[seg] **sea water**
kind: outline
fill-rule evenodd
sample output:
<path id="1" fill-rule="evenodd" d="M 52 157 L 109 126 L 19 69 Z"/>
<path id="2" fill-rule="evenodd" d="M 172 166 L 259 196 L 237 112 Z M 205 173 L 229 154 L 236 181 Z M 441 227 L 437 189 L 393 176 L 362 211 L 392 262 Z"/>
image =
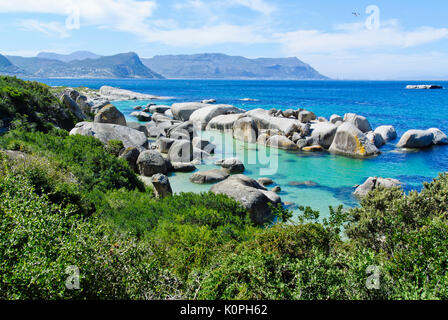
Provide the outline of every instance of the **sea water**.
<path id="1" fill-rule="evenodd" d="M 400 82 L 372 81 L 230 81 L 208 80 L 118 80 L 96 79 L 37 79 L 50 85 L 77 86 L 85 86 L 96 89 L 104 85 L 109 85 L 139 92 L 163 96 L 171 96 L 177 99 L 166 101 L 151 101 L 152 103 L 165 104 L 214 98 L 218 103 L 229 104 L 248 110 L 256 108 L 276 109 L 303 108 L 312 111 L 317 115 L 329 118 L 333 114 L 343 115 L 349 111 L 367 117 L 373 128 L 382 125 L 394 125 L 399 136 L 409 129 L 425 129 L 436 127 L 448 134 L 448 90 L 405 90 L 406 84 L 422 84 L 427 82 L 412 81 Z M 395 178 L 403 182 L 404 190 L 421 190 L 423 182 L 430 181 L 440 173 L 448 171 L 448 146 L 438 146 L 416 152 L 405 152 L 395 148 L 396 140 L 381 148 L 382 154 L 377 157 L 366 159 L 356 159 L 324 153 L 289 152 L 236 141 L 230 136 L 214 132 L 201 132 L 204 138 L 210 139 L 217 147 L 214 158 L 207 160 L 204 165 L 197 166 L 199 170 L 218 168 L 213 164 L 217 159 L 236 156 L 244 162 L 246 167 L 246 174 L 253 178 L 265 176 L 272 178 L 282 190 L 280 194 L 282 201 L 292 203 L 291 208 L 296 211 L 298 206 L 308 206 L 321 211 L 324 217 L 329 211 L 328 206 L 337 206 L 352 207 L 357 205 L 357 201 L 352 194 L 355 185 L 363 183 L 369 176 L 377 176 Z M 189 182 L 190 173 L 174 173 L 169 178 L 174 192 L 204 192 L 210 190 L 210 185 L 197 185 Z M 113 103 L 126 115 L 128 121 L 136 121 L 130 115 L 136 105 L 143 105 L 150 101 L 122 101 Z M 438 81 L 434 83 L 448 88 L 448 82 Z M 257 99 L 255 101 L 242 101 L 243 98 Z"/>

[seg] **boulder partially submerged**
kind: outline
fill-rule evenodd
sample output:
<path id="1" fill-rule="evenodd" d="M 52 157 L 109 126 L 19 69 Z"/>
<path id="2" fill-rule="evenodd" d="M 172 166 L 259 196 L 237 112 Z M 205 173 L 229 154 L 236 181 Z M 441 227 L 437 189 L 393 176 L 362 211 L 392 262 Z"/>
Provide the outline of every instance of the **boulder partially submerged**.
<path id="1" fill-rule="evenodd" d="M 271 191 L 268 191 L 255 180 L 240 174 L 238 175 L 231 176 L 225 180 L 214 185 L 210 190 L 212 192 L 216 194 L 223 194 L 232 198 L 244 206 L 249 212 L 251 220 L 256 224 L 261 225 L 270 221 L 273 216 L 270 204 L 275 205 L 282 203 L 280 197 L 275 193 Z"/>
<path id="2" fill-rule="evenodd" d="M 399 180 L 390 178 L 373 177 L 369 177 L 362 185 L 358 186 L 354 192 L 354 195 L 358 197 L 364 197 L 371 191 L 379 187 L 389 188 L 402 186 L 402 184 Z"/>
<path id="3" fill-rule="evenodd" d="M 409 130 L 402 136 L 397 145 L 397 147 L 402 148 L 425 148 L 429 147 L 433 145 L 433 141 L 434 135 L 431 131 L 425 130 Z"/>
<path id="4" fill-rule="evenodd" d="M 206 184 L 215 183 L 223 180 L 229 177 L 229 173 L 227 171 L 220 169 L 211 169 L 213 170 L 204 171 L 200 171 L 195 173 L 190 177 L 190 181 L 193 183 L 200 184 Z"/>
<path id="5" fill-rule="evenodd" d="M 439 85 L 407 85 L 406 88 L 407 89 L 428 90 L 429 89 L 443 89 L 443 87 Z"/>
<path id="6" fill-rule="evenodd" d="M 394 127 L 390 125 L 384 125 L 375 129 L 375 133 L 380 135 L 386 143 L 387 142 L 397 139 L 397 133 Z"/>
<path id="7" fill-rule="evenodd" d="M 377 147 L 368 140 L 365 134 L 358 129 L 355 125 L 350 122 L 345 122 L 338 127 L 333 142 L 330 147 L 328 151 L 338 154 L 355 157 L 366 157 L 378 155 L 380 152 Z"/>
<path id="8" fill-rule="evenodd" d="M 245 167 L 242 161 L 236 158 L 228 158 L 230 159 L 219 160 L 214 163 L 217 165 L 219 165 L 227 171 L 227 172 L 232 174 L 237 173 L 242 173 L 245 171 Z"/>

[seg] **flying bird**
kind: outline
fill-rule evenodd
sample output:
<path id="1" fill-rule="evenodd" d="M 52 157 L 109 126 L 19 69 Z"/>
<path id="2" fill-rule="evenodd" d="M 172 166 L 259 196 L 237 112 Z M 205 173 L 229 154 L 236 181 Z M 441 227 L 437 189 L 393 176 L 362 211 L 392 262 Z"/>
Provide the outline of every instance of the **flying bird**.
<path id="1" fill-rule="evenodd" d="M 354 12 L 352 12 L 353 15 L 357 17 L 358 16 L 360 16 L 360 13 Z"/>

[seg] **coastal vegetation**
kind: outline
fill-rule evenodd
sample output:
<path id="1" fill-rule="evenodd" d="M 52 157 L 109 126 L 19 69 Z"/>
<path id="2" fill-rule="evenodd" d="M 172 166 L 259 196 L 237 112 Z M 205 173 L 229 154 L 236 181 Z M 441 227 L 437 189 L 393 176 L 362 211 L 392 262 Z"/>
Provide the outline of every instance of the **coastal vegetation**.
<path id="1" fill-rule="evenodd" d="M 225 195 L 184 193 L 159 199 L 141 182 L 125 160 L 116 156 L 121 142 L 112 139 L 107 145 L 90 136 L 70 135 L 58 125 L 59 118 L 50 116 L 48 105 L 64 109 L 44 85 L 3 76 L 0 81 L 2 118 L 12 118 L 12 125 L 0 137 L 0 299 L 308 299 L 448 299 L 448 174 L 442 174 L 431 183 L 425 183 L 421 192 L 404 193 L 399 187 L 385 188 L 379 186 L 361 200 L 359 207 L 353 209 L 331 208 L 329 217 L 322 219 L 319 213 L 311 208 L 301 208 L 302 215 L 291 220 L 291 213 L 280 207 L 273 208 L 273 219 L 263 226 L 255 225 L 246 209 L 239 203 Z M 79 270 L 80 287 L 74 290 L 66 287 L 67 269 L 72 266 Z"/>

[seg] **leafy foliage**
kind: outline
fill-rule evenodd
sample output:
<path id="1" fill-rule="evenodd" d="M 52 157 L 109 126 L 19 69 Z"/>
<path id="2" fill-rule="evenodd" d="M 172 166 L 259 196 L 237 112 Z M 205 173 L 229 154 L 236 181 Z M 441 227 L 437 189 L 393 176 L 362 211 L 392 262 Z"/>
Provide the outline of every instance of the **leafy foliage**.
<path id="1" fill-rule="evenodd" d="M 35 130 L 47 132 L 55 125 L 65 129 L 72 129 L 76 121 L 71 111 L 63 107 L 56 97 L 51 92 L 48 86 L 37 82 L 25 81 L 14 77 L 4 76 L 0 76 L 0 117 L 4 123 L 16 128 L 25 128 L 28 130 Z"/>

